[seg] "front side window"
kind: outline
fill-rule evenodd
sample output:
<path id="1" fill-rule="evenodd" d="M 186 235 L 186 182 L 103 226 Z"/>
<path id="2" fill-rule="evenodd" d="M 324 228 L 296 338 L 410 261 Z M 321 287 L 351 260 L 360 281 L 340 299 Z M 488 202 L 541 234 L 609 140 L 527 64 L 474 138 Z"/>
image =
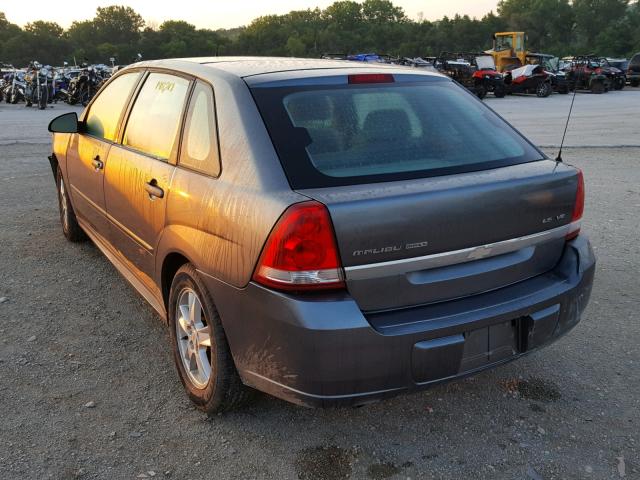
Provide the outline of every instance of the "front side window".
<path id="1" fill-rule="evenodd" d="M 513 44 L 512 37 L 510 36 L 500 36 L 496 38 L 496 45 L 495 50 L 498 51 L 507 50 L 513 48 Z"/>
<path id="2" fill-rule="evenodd" d="M 212 87 L 198 81 L 193 91 L 187 116 L 180 157 L 180 165 L 213 176 L 218 176 L 220 171 L 219 152 L 218 147 L 215 114 L 214 101 Z"/>
<path id="3" fill-rule="evenodd" d="M 462 88 L 447 80 L 435 79 L 430 81 L 371 85 L 311 86 L 266 88 L 255 88 L 253 92 L 292 188 L 308 188 L 417 178 L 493 168 L 542 159 L 542 155 L 498 116 Z"/>
<path id="4" fill-rule="evenodd" d="M 117 133 L 118 123 L 124 107 L 142 72 L 133 72 L 125 74 L 119 76 L 109 83 L 106 87 L 93 102 L 87 115 L 85 120 L 86 130 L 87 134 L 110 141 L 115 141 Z"/>
<path id="5" fill-rule="evenodd" d="M 169 159 L 173 151 L 180 125 L 184 104 L 189 87 L 190 81 L 184 78 L 162 73 L 150 73 L 139 93 L 130 114 L 123 139 L 123 144 L 145 153 L 161 159 Z"/>

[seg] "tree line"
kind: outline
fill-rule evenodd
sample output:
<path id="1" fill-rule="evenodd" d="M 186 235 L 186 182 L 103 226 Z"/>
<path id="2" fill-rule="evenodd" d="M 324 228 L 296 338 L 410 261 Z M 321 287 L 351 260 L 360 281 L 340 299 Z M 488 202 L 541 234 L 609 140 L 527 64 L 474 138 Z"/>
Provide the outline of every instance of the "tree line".
<path id="1" fill-rule="evenodd" d="M 33 60 L 46 64 L 59 65 L 64 61 L 75 62 L 108 63 L 112 56 L 117 64 L 127 64 L 140 52 L 145 59 L 175 57 L 227 55 L 264 55 L 318 57 L 326 53 L 372 52 L 411 57 L 435 55 L 442 51 L 476 51 L 490 48 L 494 31 L 525 31 L 528 36 L 528 49 L 560 56 L 592 53 L 605 56 L 629 56 L 640 51 L 640 0 L 500 0 L 496 11 L 479 18 L 457 15 L 435 21 L 410 19 L 402 9 L 388 0 L 366 0 L 361 3 L 349 0 L 340 0 L 324 9 L 315 8 L 259 17 L 246 26 L 233 29 L 199 29 L 185 21 L 168 20 L 158 26 L 147 25 L 141 16 L 130 7 L 118 6 L 98 7 L 94 19 L 75 21 L 66 30 L 54 22 L 38 20 L 21 27 L 12 23 L 0 11 L 0 61 L 21 66 Z"/>

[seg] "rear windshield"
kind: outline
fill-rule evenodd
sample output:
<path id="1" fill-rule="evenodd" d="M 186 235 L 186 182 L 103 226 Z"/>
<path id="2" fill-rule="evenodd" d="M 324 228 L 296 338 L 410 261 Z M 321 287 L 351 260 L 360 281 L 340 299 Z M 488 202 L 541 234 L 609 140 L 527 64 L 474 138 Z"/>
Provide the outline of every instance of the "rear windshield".
<path id="1" fill-rule="evenodd" d="M 538 160 L 544 156 L 492 111 L 461 87 L 446 79 L 429 77 L 426 82 L 316 86 L 254 88 L 253 93 L 292 188 L 312 188 L 408 179 L 487 169 Z"/>

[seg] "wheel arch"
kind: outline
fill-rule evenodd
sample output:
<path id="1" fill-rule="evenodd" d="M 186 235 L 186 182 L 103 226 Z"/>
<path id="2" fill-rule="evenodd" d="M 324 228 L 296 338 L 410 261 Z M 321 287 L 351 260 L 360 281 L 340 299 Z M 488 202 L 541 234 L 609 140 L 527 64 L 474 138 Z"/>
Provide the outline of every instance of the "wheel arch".
<path id="1" fill-rule="evenodd" d="M 49 161 L 51 167 L 54 180 L 57 180 L 57 170 L 59 166 L 59 163 L 57 157 L 54 152 L 51 155 L 47 157 Z"/>
<path id="2" fill-rule="evenodd" d="M 177 271 L 184 265 L 188 263 L 192 263 L 190 259 L 180 251 L 172 251 L 167 253 L 163 259 L 160 274 L 160 284 L 163 303 L 168 313 L 168 307 L 169 295 L 172 281 Z"/>

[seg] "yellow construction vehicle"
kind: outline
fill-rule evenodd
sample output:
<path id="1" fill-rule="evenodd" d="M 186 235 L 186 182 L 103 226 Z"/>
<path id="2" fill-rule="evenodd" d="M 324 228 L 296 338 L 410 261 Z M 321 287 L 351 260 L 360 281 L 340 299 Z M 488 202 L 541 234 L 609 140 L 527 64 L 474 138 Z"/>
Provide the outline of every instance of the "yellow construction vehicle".
<path id="1" fill-rule="evenodd" d="M 494 34 L 493 39 L 493 48 L 484 52 L 492 55 L 496 64 L 497 70 L 501 72 L 525 65 L 527 52 L 525 46 L 526 36 L 524 32 L 499 32 Z"/>

